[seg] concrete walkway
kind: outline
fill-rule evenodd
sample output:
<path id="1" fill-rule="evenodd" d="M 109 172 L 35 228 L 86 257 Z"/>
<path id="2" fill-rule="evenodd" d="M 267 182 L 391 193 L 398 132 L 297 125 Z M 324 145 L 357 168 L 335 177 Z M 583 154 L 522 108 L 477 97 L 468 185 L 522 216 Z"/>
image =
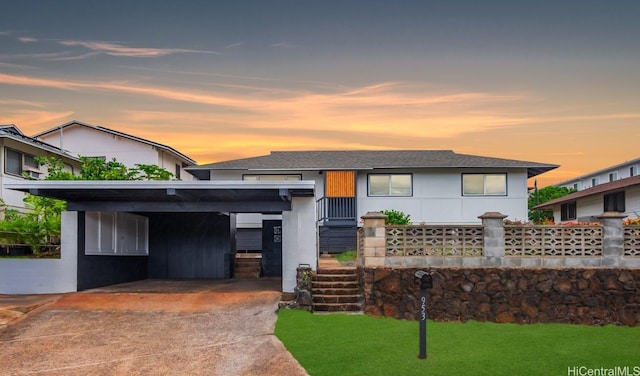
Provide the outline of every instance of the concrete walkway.
<path id="1" fill-rule="evenodd" d="M 280 280 L 260 279 L 261 280 L 173 281 L 149 280 L 78 293 L 66 294 L 54 301 L 35 309 L 23 318 L 13 322 L 0 331 L 0 373 L 14 375 L 297 375 L 307 374 L 273 334 L 275 325 L 277 305 L 280 299 Z"/>

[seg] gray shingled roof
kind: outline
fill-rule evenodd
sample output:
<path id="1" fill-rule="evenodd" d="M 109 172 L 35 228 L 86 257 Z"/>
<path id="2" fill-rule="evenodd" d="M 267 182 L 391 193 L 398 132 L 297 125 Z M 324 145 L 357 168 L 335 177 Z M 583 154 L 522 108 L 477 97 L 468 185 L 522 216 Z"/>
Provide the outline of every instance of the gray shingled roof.
<path id="1" fill-rule="evenodd" d="M 402 168 L 527 168 L 529 178 L 558 167 L 558 165 L 515 160 L 458 154 L 450 150 L 391 150 L 375 151 L 356 150 L 352 151 L 275 151 L 268 155 L 206 164 L 186 169 L 192 173 L 201 170 L 329 170 L 333 169 L 358 170 Z"/>
<path id="2" fill-rule="evenodd" d="M 38 140 L 34 138 L 29 137 L 23 134 L 21 130 L 16 126 L 12 124 L 7 125 L 0 125 L 0 138 L 9 138 L 20 142 L 24 144 L 28 144 L 43 150 L 45 150 L 54 154 L 78 161 L 80 161 L 75 157 L 66 152 L 61 149 L 44 142 Z"/>
<path id="3" fill-rule="evenodd" d="M 562 197 L 538 205 L 532 208 L 535 209 L 549 209 L 555 206 L 574 201 L 580 198 L 592 196 L 600 194 L 606 194 L 611 192 L 620 191 L 627 187 L 640 185 L 640 175 L 637 176 L 629 177 L 611 182 L 600 184 L 590 188 L 578 191 Z"/>

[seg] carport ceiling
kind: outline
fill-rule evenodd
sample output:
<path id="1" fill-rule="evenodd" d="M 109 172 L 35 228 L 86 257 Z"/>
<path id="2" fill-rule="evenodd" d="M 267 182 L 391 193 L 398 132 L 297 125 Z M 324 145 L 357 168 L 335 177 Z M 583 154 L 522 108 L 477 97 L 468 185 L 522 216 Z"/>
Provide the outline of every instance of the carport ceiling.
<path id="1" fill-rule="evenodd" d="M 179 212 L 208 212 L 217 211 L 241 213 L 265 213 L 291 210 L 291 197 L 300 196 L 314 197 L 314 181 L 271 182 L 205 181 L 186 182 L 182 181 L 25 181 L 4 184 L 6 188 L 67 201 L 69 210 L 78 211 L 98 210 L 103 211 L 125 211 L 156 212 L 160 211 Z"/>

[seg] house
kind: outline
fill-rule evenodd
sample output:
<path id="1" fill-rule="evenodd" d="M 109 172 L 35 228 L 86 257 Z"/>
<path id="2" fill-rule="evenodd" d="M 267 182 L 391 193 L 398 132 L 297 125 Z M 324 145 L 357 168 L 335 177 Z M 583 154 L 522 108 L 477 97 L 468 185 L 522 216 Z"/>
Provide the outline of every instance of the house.
<path id="1" fill-rule="evenodd" d="M 16 125 L 2 125 L 0 128 L 0 150 L 2 157 L 0 160 L 1 169 L 0 174 L 1 197 L 7 207 L 13 209 L 24 210 L 24 193 L 8 189 L 5 187 L 7 183 L 25 180 L 24 173 L 33 179 L 43 179 L 46 175 L 47 171 L 45 166 L 41 166 L 36 162 L 35 157 L 56 157 L 62 159 L 67 169 L 72 172 L 80 170 L 80 161 L 71 155 L 56 147 L 30 137 L 24 135 Z"/>
<path id="2" fill-rule="evenodd" d="M 263 156 L 219 162 L 187 168 L 189 172 L 202 180 L 223 181 L 315 181 L 315 192 L 317 220 L 319 224 L 319 251 L 338 252 L 355 248 L 356 234 L 359 218 L 367 212 L 389 209 L 399 210 L 408 214 L 414 223 L 445 224 L 480 224 L 478 216 L 490 211 L 498 211 L 514 219 L 527 220 L 527 179 L 558 167 L 551 164 L 459 154 L 449 150 L 387 150 L 383 151 L 275 151 Z M 278 220 L 278 216 L 254 214 L 237 216 L 237 249 L 250 251 L 262 249 L 262 224 L 266 221 Z"/>
<path id="3" fill-rule="evenodd" d="M 601 184 L 575 192 L 566 196 L 537 205 L 532 209 L 543 210 L 553 210 L 555 223 L 571 221 L 593 221 L 605 212 L 618 212 L 632 218 L 640 217 L 640 175 L 633 176 Z"/>
<path id="4" fill-rule="evenodd" d="M 553 185 L 560 187 L 567 187 L 579 191 L 597 186 L 597 185 L 611 182 L 622 179 L 639 175 L 640 161 L 640 157 L 632 160 L 628 161 L 602 169 L 564 181 Z"/>
<path id="5" fill-rule="evenodd" d="M 143 164 L 156 165 L 165 169 L 172 173 L 176 179 L 188 181 L 194 179 L 192 175 L 186 172 L 184 168 L 196 165 L 196 162 L 184 154 L 171 147 L 118 131 L 100 126 L 96 126 L 74 120 L 36 134 L 33 138 L 65 150 L 72 155 L 104 158 L 108 160 L 115 158 L 128 167 L 133 167 L 137 164 Z"/>

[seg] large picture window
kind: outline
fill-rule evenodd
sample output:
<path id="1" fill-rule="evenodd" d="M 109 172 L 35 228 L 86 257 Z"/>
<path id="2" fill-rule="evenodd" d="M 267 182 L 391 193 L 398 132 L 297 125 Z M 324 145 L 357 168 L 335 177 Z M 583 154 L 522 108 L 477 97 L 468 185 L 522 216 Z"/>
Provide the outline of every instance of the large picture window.
<path id="1" fill-rule="evenodd" d="M 618 192 L 604 195 L 604 212 L 625 212 L 625 195 L 624 191 L 622 192 Z"/>
<path id="2" fill-rule="evenodd" d="M 463 196 L 507 196 L 507 174 L 462 174 L 462 186 Z"/>
<path id="3" fill-rule="evenodd" d="M 368 174 L 368 196 L 412 196 L 412 174 Z"/>
<path id="4" fill-rule="evenodd" d="M 561 205 L 561 221 L 571 220 L 575 220 L 577 216 L 577 206 L 575 201 L 567 203 Z"/>

